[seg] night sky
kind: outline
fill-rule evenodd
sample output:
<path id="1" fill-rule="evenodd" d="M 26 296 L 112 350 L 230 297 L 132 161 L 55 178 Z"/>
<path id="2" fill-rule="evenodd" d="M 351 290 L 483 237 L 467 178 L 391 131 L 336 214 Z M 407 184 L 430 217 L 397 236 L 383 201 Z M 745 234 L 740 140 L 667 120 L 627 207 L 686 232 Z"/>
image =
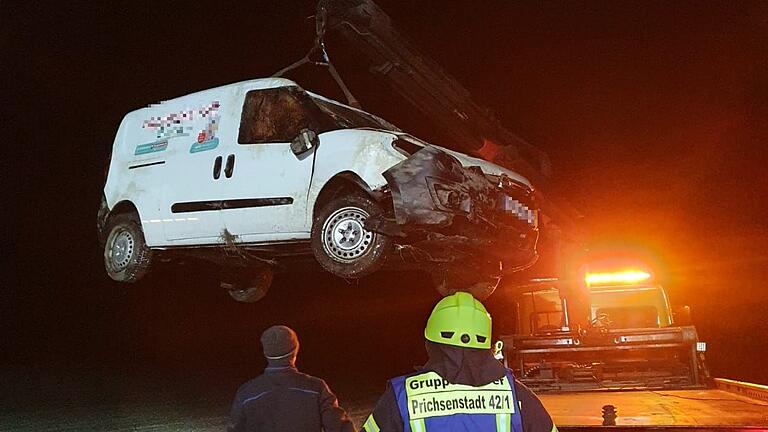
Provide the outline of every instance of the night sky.
<path id="1" fill-rule="evenodd" d="M 198 266 L 162 269 L 132 288 L 110 282 L 104 273 L 94 225 L 109 153 L 117 126 L 125 113 L 165 99 L 224 84 L 268 75 L 301 57 L 312 44 L 314 1 L 168 2 L 122 2 L 0 3 L 0 67 L 2 92 L 3 272 L 0 294 L 0 363 L 19 365 L 129 364 L 191 368 L 230 364 L 258 370 L 256 336 L 265 326 L 280 321 L 292 323 L 306 341 L 304 362 L 310 370 L 340 379 L 337 360 L 359 358 L 360 350 L 373 350 L 374 358 L 419 346 L 424 316 L 436 298 L 422 274 L 380 275 L 353 284 L 319 273 L 280 276 L 266 300 L 254 305 L 237 305 L 219 290 L 212 269 Z M 676 302 L 690 304 L 702 337 L 710 342 L 710 361 L 716 375 L 768 382 L 768 373 L 756 366 L 755 359 L 768 353 L 768 287 L 768 200 L 768 2 L 577 2 L 503 1 L 401 2 L 380 0 L 379 4 L 418 48 L 438 62 L 513 131 L 552 156 L 554 167 L 553 185 L 582 213 L 592 253 L 602 255 L 619 250 L 651 261 Z M 331 45 L 328 51 L 364 108 L 427 140 L 437 136 L 432 126 L 356 64 L 357 56 Z M 342 97 L 322 69 L 290 75 L 306 88 L 338 99 Z M 424 359 L 419 352 L 373 363 L 381 378 Z"/>

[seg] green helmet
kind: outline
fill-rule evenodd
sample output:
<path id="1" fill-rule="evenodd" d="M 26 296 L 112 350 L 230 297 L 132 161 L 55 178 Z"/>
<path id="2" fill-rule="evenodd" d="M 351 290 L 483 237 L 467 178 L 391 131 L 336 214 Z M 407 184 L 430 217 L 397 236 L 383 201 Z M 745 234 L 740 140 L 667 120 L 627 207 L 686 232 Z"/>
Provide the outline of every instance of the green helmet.
<path id="1" fill-rule="evenodd" d="M 491 318 L 484 306 L 470 294 L 465 292 L 458 292 L 440 300 L 434 308 L 427 322 L 424 334 L 426 339 L 436 343 L 479 349 L 489 349 L 491 345 Z"/>

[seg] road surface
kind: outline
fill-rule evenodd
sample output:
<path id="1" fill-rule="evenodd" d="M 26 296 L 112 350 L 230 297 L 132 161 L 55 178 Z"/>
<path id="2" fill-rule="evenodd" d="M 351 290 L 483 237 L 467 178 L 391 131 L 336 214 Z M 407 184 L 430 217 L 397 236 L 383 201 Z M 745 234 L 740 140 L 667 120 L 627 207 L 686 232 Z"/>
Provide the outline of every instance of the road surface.
<path id="1" fill-rule="evenodd" d="M 97 370 L 58 370 L 5 367 L 0 372 L 0 432 L 45 431 L 121 431 L 161 432 L 172 431 L 208 432 L 225 430 L 228 422 L 229 404 L 239 383 L 219 370 L 210 375 L 204 374 L 170 378 L 139 371 L 101 369 Z M 355 398 L 357 404 L 346 404 L 342 401 L 357 426 L 361 425 L 378 395 L 366 394 Z M 219 381 L 215 375 L 224 376 Z"/>

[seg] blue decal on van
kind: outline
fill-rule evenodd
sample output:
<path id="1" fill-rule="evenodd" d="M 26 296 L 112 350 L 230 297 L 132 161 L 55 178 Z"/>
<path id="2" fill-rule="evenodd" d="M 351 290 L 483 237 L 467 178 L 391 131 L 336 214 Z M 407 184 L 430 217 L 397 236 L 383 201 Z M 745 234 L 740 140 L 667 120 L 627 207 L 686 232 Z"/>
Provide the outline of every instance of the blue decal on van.
<path id="1" fill-rule="evenodd" d="M 190 153 L 194 153 L 206 151 L 216 149 L 219 143 L 219 139 L 216 137 L 202 142 L 195 142 L 190 148 Z"/>
<path id="2" fill-rule="evenodd" d="M 138 145 L 135 150 L 135 155 L 142 155 L 156 152 L 160 152 L 166 150 L 168 145 L 168 140 L 163 140 L 161 141 L 157 141 L 149 143 L 143 144 Z"/>

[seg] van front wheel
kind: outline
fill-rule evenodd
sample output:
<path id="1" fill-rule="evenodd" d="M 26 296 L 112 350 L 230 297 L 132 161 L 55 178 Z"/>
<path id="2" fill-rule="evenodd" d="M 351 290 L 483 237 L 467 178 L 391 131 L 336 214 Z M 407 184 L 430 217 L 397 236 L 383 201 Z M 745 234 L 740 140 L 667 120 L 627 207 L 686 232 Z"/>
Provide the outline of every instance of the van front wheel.
<path id="1" fill-rule="evenodd" d="M 118 214 L 108 219 L 106 241 L 104 245 L 104 262 L 106 271 L 110 278 L 118 282 L 133 283 L 142 278 L 149 270 L 152 260 L 152 252 L 146 244 L 143 233 L 137 216 L 133 214 Z"/>
<path id="2" fill-rule="evenodd" d="M 315 215 L 311 235 L 311 244 L 314 255 L 321 266 L 335 275 L 345 278 L 359 278 L 375 272 L 382 266 L 391 247 L 391 241 L 387 236 L 366 230 L 363 225 L 368 217 L 381 214 L 381 207 L 369 197 L 362 194 L 353 194 L 335 198 L 322 207 Z"/>

